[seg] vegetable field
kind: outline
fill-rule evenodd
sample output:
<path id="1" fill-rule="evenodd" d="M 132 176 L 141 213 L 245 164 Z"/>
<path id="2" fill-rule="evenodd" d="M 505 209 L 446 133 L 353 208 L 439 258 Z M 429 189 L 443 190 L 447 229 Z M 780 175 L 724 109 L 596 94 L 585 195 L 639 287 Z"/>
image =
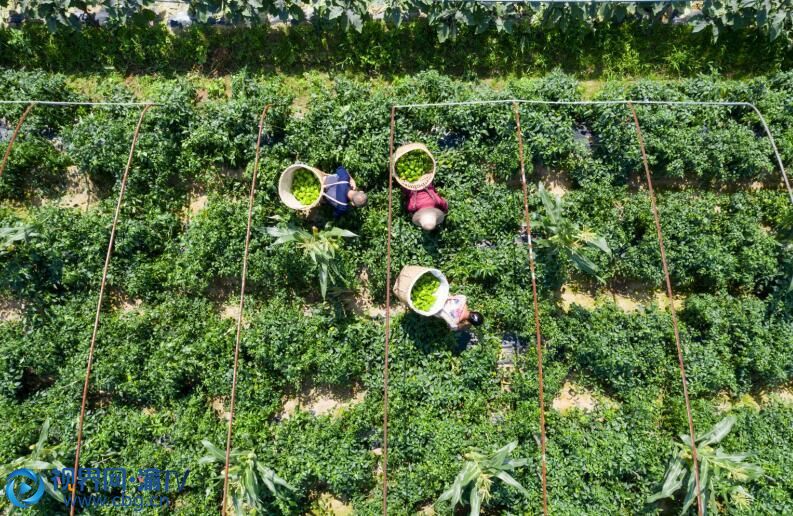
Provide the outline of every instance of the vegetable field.
<path id="1" fill-rule="evenodd" d="M 787 72 L 741 81 L 699 78 L 675 81 L 606 82 L 594 93 L 560 71 L 541 79 L 510 79 L 487 85 L 428 72 L 381 82 L 307 74 L 299 79 L 238 73 L 226 81 L 191 76 L 119 78 L 0 70 L 2 100 L 129 101 L 144 99 L 157 103 L 144 118 L 118 226 L 89 389 L 80 464 L 191 471 L 187 484 L 159 513 L 210 514 L 219 512 L 222 495 L 222 450 L 226 439 L 248 203 L 259 117 L 267 103 L 252 227 L 234 423 L 234 449 L 247 451 L 286 487 L 261 491 L 260 514 L 381 514 L 382 508 L 383 400 L 387 234 L 390 114 L 392 105 L 482 99 L 545 99 L 728 100 L 753 102 L 766 117 L 785 164 L 793 163 L 793 74 Z M 746 451 L 763 473 L 747 479 L 711 471 L 710 508 L 741 514 L 793 514 L 793 205 L 757 114 L 747 107 L 637 106 L 658 202 L 675 300 L 670 307 L 634 120 L 625 105 L 520 106 L 542 333 L 549 511 L 561 515 L 679 512 L 685 494 L 650 502 L 661 486 L 688 430 L 670 308 L 676 308 L 697 438 L 731 416 L 735 422 L 713 446 L 735 454 Z M 394 143 L 424 142 L 438 161 L 434 184 L 451 207 L 443 225 L 429 233 L 413 225 L 395 188 L 391 250 L 391 280 L 405 264 L 437 268 L 485 319 L 475 330 L 451 333 L 442 321 L 411 313 L 393 299 L 390 322 L 388 514 L 452 514 L 449 491 L 462 468 L 477 469 L 498 450 L 507 450 L 521 466 L 510 473 L 523 489 L 494 481 L 482 506 L 482 514 L 537 514 L 542 511 L 537 356 L 515 120 L 511 104 L 398 110 Z M 140 107 L 34 106 L 21 129 L 0 183 L 0 465 L 27 455 L 48 419 L 47 459 L 73 462 L 85 369 L 111 221 Z M 330 173 L 343 164 L 369 196 L 369 203 L 335 222 L 327 205 L 304 217 L 280 204 L 277 187 L 280 172 L 297 161 Z M 26 104 L 0 104 L 0 156 Z M 333 262 L 324 270 L 304 248 L 319 241 L 333 247 Z M 64 505 L 47 496 L 28 512 L 57 515 Z"/>

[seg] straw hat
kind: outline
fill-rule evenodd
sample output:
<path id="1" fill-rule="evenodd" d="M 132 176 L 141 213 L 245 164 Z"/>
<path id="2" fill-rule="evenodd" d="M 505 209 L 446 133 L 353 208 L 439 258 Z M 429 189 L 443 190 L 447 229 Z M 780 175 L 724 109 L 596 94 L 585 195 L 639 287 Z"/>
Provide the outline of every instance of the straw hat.
<path id="1" fill-rule="evenodd" d="M 422 208 L 414 213 L 412 220 L 414 224 L 420 226 L 423 230 L 430 231 L 434 230 L 436 226 L 442 223 L 445 217 L 445 215 L 443 211 L 437 208 Z"/>

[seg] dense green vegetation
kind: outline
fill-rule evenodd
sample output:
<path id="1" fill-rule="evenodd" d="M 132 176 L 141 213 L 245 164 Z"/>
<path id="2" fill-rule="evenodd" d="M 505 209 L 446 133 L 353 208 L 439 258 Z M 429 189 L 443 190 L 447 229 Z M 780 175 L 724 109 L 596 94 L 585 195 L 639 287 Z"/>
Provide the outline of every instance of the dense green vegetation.
<path id="1" fill-rule="evenodd" d="M 125 25 L 100 28 L 66 29 L 51 33 L 44 25 L 27 24 L 20 29 L 0 29 L 0 66 L 21 69 L 40 69 L 78 74 L 116 70 L 126 73 L 181 73 L 199 71 L 208 74 L 235 72 L 242 70 L 298 73 L 321 70 L 338 73 L 403 74 L 431 69 L 464 77 L 546 73 L 558 67 L 586 78 L 658 75 L 686 77 L 719 71 L 731 77 L 777 72 L 793 66 L 793 54 L 782 37 L 771 42 L 765 32 L 750 29 L 722 31 L 718 45 L 713 45 L 711 35 L 678 25 L 649 25 L 630 19 L 620 24 L 595 23 L 593 27 L 582 23 L 549 26 L 515 25 L 512 34 L 478 31 L 474 28 L 458 27 L 456 39 L 438 42 L 436 28 L 423 18 L 392 27 L 376 22 L 363 23 L 361 32 L 335 30 L 322 23 L 276 28 L 217 29 L 195 26 L 172 35 L 163 25 L 147 26 Z"/>
<path id="2" fill-rule="evenodd" d="M 315 176 L 309 171 L 304 169 L 300 169 L 294 174 L 292 186 L 292 192 L 296 199 L 304 206 L 309 206 L 316 201 L 320 193 L 320 187 L 319 182 Z"/>
<path id="3" fill-rule="evenodd" d="M 425 273 L 415 283 L 410 293 L 410 299 L 414 307 L 419 310 L 426 311 L 433 307 L 436 301 L 436 292 L 441 285 L 440 281 L 433 274 Z"/>
<path id="4" fill-rule="evenodd" d="M 396 164 L 396 173 L 402 179 L 410 183 L 414 183 L 426 174 L 431 172 L 433 164 L 431 159 L 424 151 L 413 151 L 408 153 L 399 159 Z"/>
<path id="5" fill-rule="evenodd" d="M 90 393 L 82 463 L 191 470 L 187 490 L 171 499 L 183 514 L 207 514 L 219 508 L 218 463 L 198 461 L 206 453 L 201 441 L 224 443 L 236 321 L 224 314 L 237 300 L 258 114 L 270 101 L 256 200 L 235 429 L 235 448 L 255 453 L 241 457 L 239 469 L 259 463 L 294 488 L 287 501 L 263 492 L 263 511 L 303 513 L 317 506 L 320 493 L 331 493 L 365 515 L 380 512 L 384 320 L 378 309 L 384 302 L 389 118 L 390 104 L 481 98 L 578 99 L 582 85 L 559 72 L 542 79 L 512 79 L 495 88 L 428 72 L 382 84 L 309 74 L 298 87 L 283 78 L 240 73 L 231 78 L 227 94 L 222 81 L 186 77 L 70 78 L 41 72 L 3 71 L 0 75 L 2 98 L 130 100 L 141 94 L 160 103 L 146 118 L 132 172 L 108 284 L 109 299 L 100 329 Z M 628 312 L 606 299 L 594 307 L 562 308 L 561 287 L 575 285 L 605 294 L 629 288 L 652 294 L 663 282 L 658 249 L 630 113 L 623 106 L 557 108 L 523 105 L 520 111 L 527 156 L 531 213 L 544 213 L 538 185 L 556 178 L 568 188 L 559 216 L 607 242 L 610 254 L 586 245 L 575 250 L 595 266 L 602 283 L 576 268 L 568 254 L 538 248 L 538 278 L 545 353 L 549 502 L 555 515 L 638 513 L 660 486 L 679 435 L 688 432 L 669 312 L 656 303 Z M 495 483 L 483 513 L 536 513 L 540 505 L 536 361 L 530 278 L 522 236 L 523 208 L 511 105 L 398 111 L 396 143 L 425 142 L 439 162 L 435 183 L 451 207 L 442 229 L 428 234 L 412 224 L 395 193 L 392 277 L 406 264 L 437 267 L 486 319 L 475 335 L 450 333 L 441 321 L 398 312 L 392 320 L 390 387 L 389 501 L 392 514 L 411 514 L 435 502 L 452 483 L 470 449 L 495 450 L 517 440 L 514 456 L 527 458 L 525 466 L 510 472 L 529 494 Z M 766 475 L 744 486 L 755 501 L 743 514 L 793 513 L 793 405 L 776 391 L 793 379 L 793 257 L 790 252 L 793 210 L 756 116 L 749 109 L 637 107 L 655 177 L 674 287 L 681 298 L 680 321 L 696 426 L 702 433 L 730 414 L 737 422 L 720 445 L 730 452 L 751 451 Z M 37 108 L 33 110 L 0 184 L 0 227 L 26 227 L 25 235 L 0 251 L 0 299 L 24 303 L 20 317 L 0 322 L 0 465 L 28 454 L 45 419 L 51 419 L 48 441 L 64 464 L 72 459 L 81 389 L 109 225 L 137 113 L 131 109 Z M 351 211 L 335 225 L 358 236 L 333 249 L 334 281 L 323 302 L 316 261 L 298 245 L 273 245 L 272 216 L 316 239 L 331 213 L 327 205 L 306 221 L 280 204 L 276 186 L 281 170 L 298 159 L 329 172 L 342 163 L 369 195 L 369 206 Z M 704 77 L 674 82 L 606 83 L 597 98 L 729 99 L 755 102 L 768 118 L 787 164 L 793 157 L 793 73 L 780 73 L 737 83 Z M 285 417 L 285 400 L 310 387 L 355 387 L 366 395 L 336 413 L 317 416 L 303 409 Z M 83 211 L 57 204 L 74 187 L 64 180 L 71 164 L 92 181 L 98 199 Z M 592 411 L 552 409 L 567 380 L 599 399 Z M 505 335 L 522 341 L 513 372 L 496 367 Z M 1 105 L 0 116 L 13 124 L 25 107 Z M 207 195 L 206 208 L 187 213 L 196 195 Z M 552 239 L 553 230 L 538 226 L 535 238 Z M 52 501 L 34 508 L 44 515 L 57 510 Z"/>

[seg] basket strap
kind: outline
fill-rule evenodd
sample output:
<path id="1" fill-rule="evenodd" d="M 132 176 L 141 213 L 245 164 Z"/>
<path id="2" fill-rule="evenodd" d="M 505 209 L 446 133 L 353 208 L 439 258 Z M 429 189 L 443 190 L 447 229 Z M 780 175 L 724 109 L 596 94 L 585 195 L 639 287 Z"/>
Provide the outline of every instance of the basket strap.
<path id="1" fill-rule="evenodd" d="M 339 201 L 323 192 L 323 194 L 322 195 L 326 197 L 329 201 L 339 206 L 347 206 L 348 204 L 349 203 Z"/>
<path id="2" fill-rule="evenodd" d="M 322 195 L 328 199 L 331 202 L 339 206 L 347 206 L 348 204 L 347 202 L 343 202 L 336 199 L 327 194 L 327 190 L 329 187 L 338 185 L 343 184 L 350 184 L 350 181 L 339 181 L 323 185 L 323 190 Z"/>

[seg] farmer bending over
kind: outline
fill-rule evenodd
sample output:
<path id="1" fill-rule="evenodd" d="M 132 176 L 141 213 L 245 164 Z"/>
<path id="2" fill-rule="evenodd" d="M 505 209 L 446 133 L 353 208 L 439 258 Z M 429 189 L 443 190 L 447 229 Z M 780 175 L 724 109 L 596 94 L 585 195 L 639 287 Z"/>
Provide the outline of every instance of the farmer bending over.
<path id="1" fill-rule="evenodd" d="M 423 189 L 416 191 L 406 191 L 407 201 L 407 212 L 413 215 L 412 222 L 426 231 L 432 231 L 443 222 L 448 211 L 448 202 L 438 194 L 432 184 Z"/>
<path id="2" fill-rule="evenodd" d="M 334 174 L 325 177 L 323 186 L 325 199 L 333 206 L 334 218 L 338 218 L 348 211 L 351 205 L 355 207 L 362 207 L 366 205 L 368 198 L 365 192 L 357 189 L 356 184 L 348 172 L 343 166 L 339 166 Z"/>
<path id="3" fill-rule="evenodd" d="M 471 325 L 478 326 L 483 323 L 483 317 L 480 312 L 469 311 L 467 304 L 467 298 L 463 295 L 456 295 L 454 296 L 449 296 L 442 309 L 435 315 L 445 321 L 451 330 L 457 331 L 465 328 Z"/>

